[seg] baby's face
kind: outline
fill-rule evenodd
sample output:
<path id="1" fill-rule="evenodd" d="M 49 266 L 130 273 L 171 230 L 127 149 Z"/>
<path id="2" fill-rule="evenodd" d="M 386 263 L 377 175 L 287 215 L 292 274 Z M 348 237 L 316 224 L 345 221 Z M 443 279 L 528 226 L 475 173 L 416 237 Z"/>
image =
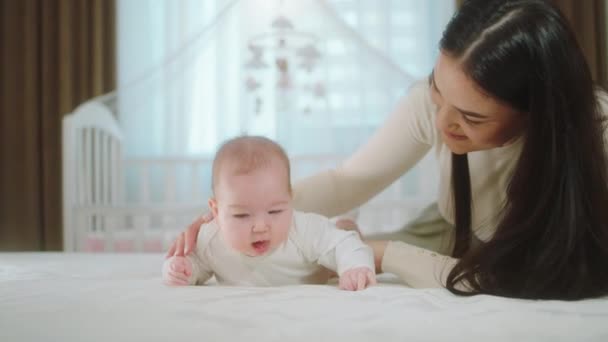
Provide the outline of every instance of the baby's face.
<path id="1" fill-rule="evenodd" d="M 231 247 L 240 252 L 250 256 L 259 256 L 269 253 L 284 242 L 287 238 L 292 221 L 293 210 L 291 203 L 291 196 L 288 186 L 287 172 L 284 166 L 279 161 L 270 165 L 254 170 L 249 173 L 236 175 L 232 174 L 221 175 L 215 190 L 216 197 L 210 201 L 211 208 L 218 222 L 222 236 Z"/>

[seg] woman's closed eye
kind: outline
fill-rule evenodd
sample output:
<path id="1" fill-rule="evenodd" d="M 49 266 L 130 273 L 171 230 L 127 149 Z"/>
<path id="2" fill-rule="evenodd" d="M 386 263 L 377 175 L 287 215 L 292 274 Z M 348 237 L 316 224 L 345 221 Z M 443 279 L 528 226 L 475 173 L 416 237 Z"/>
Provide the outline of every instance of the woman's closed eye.
<path id="1" fill-rule="evenodd" d="M 243 213 L 239 214 L 233 214 L 234 219 L 235 218 L 242 219 L 249 217 L 249 214 Z"/>
<path id="2" fill-rule="evenodd" d="M 479 121 L 471 120 L 466 114 L 462 114 L 462 117 L 467 124 L 474 125 L 478 125 L 483 123 L 483 121 Z"/>
<path id="3" fill-rule="evenodd" d="M 278 214 L 284 211 L 282 210 L 284 209 L 279 209 L 275 210 L 272 210 L 268 212 L 268 213 L 272 215 L 274 214 Z"/>

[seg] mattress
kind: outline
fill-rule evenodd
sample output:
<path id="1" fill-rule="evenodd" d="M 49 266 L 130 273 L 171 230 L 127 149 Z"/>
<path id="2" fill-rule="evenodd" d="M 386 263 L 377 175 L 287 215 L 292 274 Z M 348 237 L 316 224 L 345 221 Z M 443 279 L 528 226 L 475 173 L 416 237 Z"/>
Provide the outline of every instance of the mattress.
<path id="1" fill-rule="evenodd" d="M 239 341 L 245 340 L 262 341 L 509 341 L 608 341 L 608 298 L 573 302 L 516 300 L 490 296 L 458 297 L 443 289 L 412 289 L 399 284 L 391 275 L 382 275 L 378 286 L 359 292 L 340 291 L 334 284 L 278 287 L 226 287 L 214 285 L 191 287 L 168 287 L 161 283 L 160 272 L 163 256 L 155 254 L 0 253 L 0 341 Z"/>

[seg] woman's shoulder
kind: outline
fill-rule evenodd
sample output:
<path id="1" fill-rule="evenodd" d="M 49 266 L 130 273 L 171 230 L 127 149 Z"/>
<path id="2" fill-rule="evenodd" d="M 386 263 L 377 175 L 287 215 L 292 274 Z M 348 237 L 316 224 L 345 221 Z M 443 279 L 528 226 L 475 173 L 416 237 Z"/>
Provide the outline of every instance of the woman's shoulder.
<path id="1" fill-rule="evenodd" d="M 422 78 L 414 81 L 409 87 L 409 92 L 414 92 L 420 94 L 430 94 L 429 82 L 427 78 Z"/>
<path id="2" fill-rule="evenodd" d="M 397 109 L 403 109 L 406 107 L 417 107 L 417 112 L 425 111 L 429 111 L 433 109 L 434 105 L 431 99 L 430 89 L 429 88 L 428 81 L 424 79 L 420 79 L 413 82 L 405 88 L 403 94 L 398 97 L 397 105 Z"/>
<path id="3" fill-rule="evenodd" d="M 426 111 L 430 111 L 435 108 L 431 98 L 430 90 L 428 80 L 424 79 L 419 79 L 411 84 L 408 89 L 406 93 L 403 97 L 403 99 L 407 99 L 415 104 L 419 105 L 421 109 L 426 109 Z"/>
<path id="4" fill-rule="evenodd" d="M 398 101 L 392 115 L 392 121 L 389 117 L 388 124 L 400 127 L 401 131 L 408 131 L 412 137 L 421 142 L 431 145 L 435 143 L 435 135 L 434 118 L 436 111 L 436 106 L 432 101 L 428 81 L 424 79 L 416 81 L 410 85 L 408 89 L 402 97 Z"/>

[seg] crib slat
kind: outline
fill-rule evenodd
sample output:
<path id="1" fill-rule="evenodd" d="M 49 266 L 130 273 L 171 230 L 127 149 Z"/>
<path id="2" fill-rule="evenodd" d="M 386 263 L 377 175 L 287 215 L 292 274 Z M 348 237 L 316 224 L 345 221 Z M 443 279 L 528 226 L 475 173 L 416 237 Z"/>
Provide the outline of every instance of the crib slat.
<path id="1" fill-rule="evenodd" d="M 109 226 L 103 227 L 105 228 L 103 231 L 105 239 L 105 251 L 109 252 L 113 252 L 115 249 L 115 237 L 114 235 L 115 231 L 113 226 L 107 225 Z M 97 216 L 105 216 L 108 214 L 102 213 L 104 214 L 100 214 Z"/>
<path id="2" fill-rule="evenodd" d="M 93 192 L 93 204 L 101 204 L 102 202 L 101 194 L 102 190 L 101 171 L 102 173 L 102 141 L 101 132 L 97 130 L 93 130 L 93 164 L 92 168 L 94 185 Z"/>
<path id="3" fill-rule="evenodd" d="M 149 183 L 149 167 L 148 163 L 142 163 L 139 170 L 140 178 L 140 188 L 139 186 L 140 199 L 141 203 L 145 203 L 145 204 L 149 203 L 150 198 L 149 189 L 150 184 Z"/>
<path id="4" fill-rule="evenodd" d="M 85 245 L 87 237 L 91 232 L 90 226 L 88 227 L 86 218 L 83 212 L 79 211 L 78 209 L 74 208 L 75 224 L 76 229 L 74 231 L 76 242 L 75 251 L 82 251 L 85 249 Z"/>
<path id="5" fill-rule="evenodd" d="M 102 149 L 103 153 L 102 162 L 103 169 L 102 176 L 102 190 L 103 188 L 102 196 L 102 200 L 105 206 L 111 204 L 111 175 L 110 171 L 113 163 L 111 156 L 112 150 L 111 152 L 112 145 L 111 138 L 107 135 L 103 133 L 103 138 Z"/>
<path id="6" fill-rule="evenodd" d="M 110 139 L 108 144 L 109 146 L 109 158 L 108 156 L 110 166 L 109 169 L 109 176 L 108 174 L 109 182 L 108 186 L 109 190 L 109 202 L 112 206 L 117 204 L 117 187 L 118 175 L 116 152 L 116 144 Z"/>
<path id="7" fill-rule="evenodd" d="M 86 151 L 84 143 L 86 130 L 79 131 L 80 134 L 76 135 L 76 156 L 75 160 L 76 168 L 76 198 L 73 204 L 75 205 L 83 203 L 85 196 L 85 175 L 84 177 L 85 170 L 84 170 Z"/>
<path id="8" fill-rule="evenodd" d="M 124 177 L 125 177 L 125 165 L 122 158 L 122 149 L 121 145 L 117 142 L 115 142 L 115 152 L 114 156 L 115 160 L 115 182 L 114 182 L 116 198 L 115 199 L 115 203 L 123 204 L 126 202 L 125 197 L 125 190 L 126 185 Z"/>
<path id="9" fill-rule="evenodd" d="M 89 128 L 84 128 L 83 131 L 83 179 L 83 189 L 82 204 L 88 205 L 92 203 L 92 184 L 91 180 L 92 174 L 92 130 Z"/>
<path id="10" fill-rule="evenodd" d="M 191 178 L 190 197 L 191 201 L 195 202 L 201 200 L 203 196 L 202 195 L 200 177 L 200 163 L 195 161 L 191 163 L 190 171 L 191 173 Z"/>
<path id="11" fill-rule="evenodd" d="M 117 244 L 121 242 L 117 232 L 123 231 L 125 226 L 124 221 L 124 215 L 114 212 L 111 207 L 108 211 L 102 211 L 105 221 L 105 232 L 106 236 L 105 238 L 106 250 L 111 251 L 115 251 L 119 249 Z"/>
<path id="12" fill-rule="evenodd" d="M 144 249 L 144 241 L 146 237 L 146 229 L 150 227 L 150 223 L 149 216 L 145 215 L 137 215 L 132 219 L 134 220 L 135 232 L 133 239 L 134 239 L 134 246 L 136 252 L 142 252 Z"/>
<path id="13" fill-rule="evenodd" d="M 165 177 L 165 189 L 164 200 L 163 198 L 164 203 L 171 203 L 175 202 L 176 198 L 176 163 L 164 163 Z"/>

